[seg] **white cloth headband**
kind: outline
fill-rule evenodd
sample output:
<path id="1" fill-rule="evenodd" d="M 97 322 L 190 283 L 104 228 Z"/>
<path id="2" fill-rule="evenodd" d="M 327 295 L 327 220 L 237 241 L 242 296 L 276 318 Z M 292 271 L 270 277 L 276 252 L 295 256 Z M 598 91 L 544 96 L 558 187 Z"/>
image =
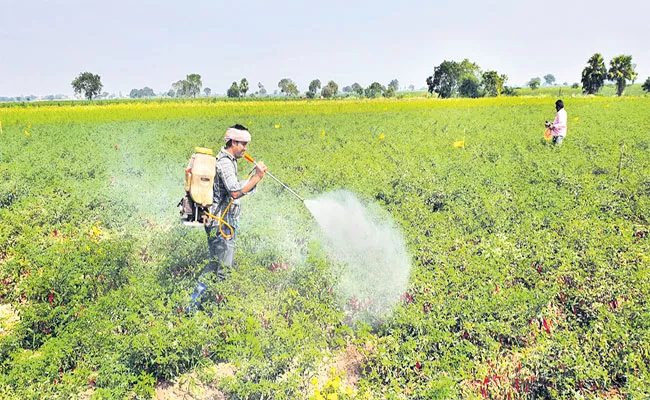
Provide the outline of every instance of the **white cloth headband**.
<path id="1" fill-rule="evenodd" d="M 231 140 L 242 142 L 247 142 L 247 143 L 251 141 L 251 137 L 250 133 L 246 130 L 240 130 L 235 128 L 229 127 L 231 128 L 228 128 L 225 134 L 225 139 L 226 141 Z"/>

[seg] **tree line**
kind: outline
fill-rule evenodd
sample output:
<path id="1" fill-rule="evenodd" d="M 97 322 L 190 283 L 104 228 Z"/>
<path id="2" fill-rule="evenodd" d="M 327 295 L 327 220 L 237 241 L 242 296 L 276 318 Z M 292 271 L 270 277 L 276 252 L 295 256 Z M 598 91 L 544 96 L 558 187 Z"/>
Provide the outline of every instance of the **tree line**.
<path id="1" fill-rule="evenodd" d="M 588 94 L 596 94 L 604 84 L 605 80 L 609 80 L 615 82 L 618 96 L 622 95 L 625 89 L 628 80 L 634 83 L 638 75 L 635 71 L 636 65 L 632 63 L 632 55 L 620 55 L 610 60 L 610 66 L 609 70 L 606 69 L 604 59 L 600 53 L 596 53 L 587 61 L 587 66 L 583 69 L 582 76 L 583 93 Z M 643 85 L 644 90 L 650 93 L 650 76 Z"/>
<path id="2" fill-rule="evenodd" d="M 491 70 L 483 72 L 479 66 L 465 58 L 462 62 L 444 60 L 441 64 L 434 68 L 434 73 L 426 79 L 429 93 L 437 93 L 438 97 L 444 98 L 455 97 L 467 97 L 471 98 L 500 96 L 501 94 L 510 95 L 515 95 L 514 89 L 504 85 L 508 76 Z M 582 72 L 582 90 L 584 94 L 596 94 L 607 80 L 615 82 L 618 96 L 622 96 L 628 81 L 634 82 L 638 75 L 635 70 L 631 55 L 620 55 L 611 59 L 609 69 L 606 68 L 604 60 L 601 54 L 595 53 L 588 61 Z M 526 84 L 533 90 L 538 89 L 541 84 L 541 78 L 535 76 Z M 556 79 L 554 75 L 548 74 L 543 77 L 547 85 L 552 85 Z M 650 76 L 642 86 L 646 92 L 650 92 Z M 573 87 L 578 88 L 578 84 L 574 82 Z"/>
<path id="3" fill-rule="evenodd" d="M 616 91 L 618 96 L 622 96 L 629 80 L 633 85 L 638 75 L 635 70 L 636 66 L 632 61 L 632 55 L 620 55 L 611 59 L 609 69 L 606 67 L 604 59 L 600 53 L 596 53 L 587 61 L 587 65 L 583 68 L 581 81 L 582 85 L 582 90 L 584 94 L 596 94 L 604 85 L 607 80 L 616 83 Z M 540 86 L 541 79 L 537 77 L 530 80 L 527 85 L 534 91 Z M 547 84 L 551 84 L 555 81 L 555 77 L 550 74 L 544 77 Z M 650 92 L 650 76 L 642 86 L 646 92 Z M 572 88 L 579 88 L 578 83 L 573 83 Z"/>
<path id="4" fill-rule="evenodd" d="M 436 93 L 440 98 L 461 97 L 474 98 L 516 94 L 514 88 L 505 85 L 508 79 L 507 75 L 501 74 L 494 70 L 483 71 L 477 63 L 465 59 L 460 62 L 445 60 L 434 68 L 433 74 L 426 78 L 428 94 Z M 623 94 L 628 81 L 634 82 L 638 76 L 631 55 L 620 55 L 610 60 L 609 69 L 605 65 L 605 61 L 600 53 L 595 53 L 588 61 L 582 72 L 582 91 L 586 94 L 595 94 L 603 87 L 606 81 L 615 82 L 618 97 Z M 369 98 L 384 97 L 393 97 L 399 89 L 399 81 L 395 79 L 385 86 L 375 81 L 365 88 L 358 83 L 343 87 L 341 92 Z M 99 75 L 84 71 L 70 83 L 76 94 L 83 94 L 89 101 L 100 96 L 103 85 Z M 194 73 L 173 83 L 170 90 L 164 94 L 170 97 L 198 97 L 203 87 L 201 75 Z M 324 87 L 319 79 L 313 79 L 304 95 L 307 98 L 330 98 L 339 94 L 339 85 L 331 79 Z M 230 98 L 245 97 L 250 89 L 248 81 L 244 76 L 239 83 L 234 81 L 225 93 Z M 289 78 L 283 78 L 278 83 L 279 92 L 287 96 L 298 96 L 300 92 L 295 82 Z M 132 89 L 129 96 L 133 98 L 154 97 L 155 93 L 151 88 L 145 87 L 141 89 Z M 541 86 L 541 78 L 535 76 L 527 84 L 533 91 Z M 266 96 L 267 91 L 262 83 L 258 82 L 258 90 L 250 96 Z M 548 74 L 543 77 L 547 85 L 553 85 L 556 79 L 554 75 Z M 650 76 L 642 86 L 645 91 L 650 93 Z M 213 91 L 207 87 L 203 89 L 204 95 L 209 97 Z M 573 87 L 578 88 L 578 84 L 574 82 Z M 415 90 L 412 84 L 409 90 Z"/>

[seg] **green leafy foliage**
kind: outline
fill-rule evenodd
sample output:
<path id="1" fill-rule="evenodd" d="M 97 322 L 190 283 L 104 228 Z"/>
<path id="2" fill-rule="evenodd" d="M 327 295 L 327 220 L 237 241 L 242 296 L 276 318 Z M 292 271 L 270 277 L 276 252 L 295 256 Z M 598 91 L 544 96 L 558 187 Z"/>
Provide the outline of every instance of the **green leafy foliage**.
<path id="1" fill-rule="evenodd" d="M 628 55 L 620 55 L 613 58 L 610 62 L 610 68 L 608 72 L 608 78 L 611 80 L 616 82 L 618 96 L 622 95 L 625 89 L 628 80 L 632 80 L 636 79 L 637 75 L 634 64 L 632 62 L 632 56 Z"/>
<path id="2" fill-rule="evenodd" d="M 538 77 L 534 77 L 536 78 L 530 78 L 532 79 L 528 82 L 528 86 L 533 90 L 534 90 L 538 89 L 541 83 L 541 79 Z"/>
<path id="3" fill-rule="evenodd" d="M 10 326 L 0 319 L 0 394 L 7 399 L 44 398 L 150 398 L 157 383 L 222 362 L 232 365 L 233 375 L 214 383 L 231 398 L 408 398 L 646 398 L 650 393 L 650 314 L 648 310 L 650 251 L 650 179 L 648 97 L 566 99 L 569 121 L 568 136 L 560 151 L 541 139 L 541 124 L 554 110 L 545 97 L 506 97 L 473 100 L 395 99 L 313 102 L 146 102 L 0 108 L 4 136 L 0 156 L 0 300 L 18 316 Z M 175 206 L 182 194 L 183 171 L 194 146 L 219 148 L 225 128 L 241 120 L 254 136 L 248 151 L 268 165 L 273 174 L 307 198 L 343 187 L 386 210 L 404 233 L 412 264 L 410 284 L 393 313 L 383 318 L 353 321 L 351 302 L 337 294 L 340 266 L 324 251 L 318 229 L 305 207 L 271 181 L 263 180 L 255 195 L 245 197 L 234 268 L 223 283 L 210 276 L 201 311 L 188 315 L 185 309 L 207 255 L 205 232 L 179 225 Z M 362 356 L 356 383 L 336 370 L 310 387 L 325 359 L 352 345 Z"/>
<path id="4" fill-rule="evenodd" d="M 595 53 L 588 61 L 587 66 L 583 69 L 582 76 L 583 93 L 588 94 L 596 94 L 604 84 L 604 82 L 607 78 L 607 70 L 605 66 L 604 59 L 600 53 Z"/>
<path id="5" fill-rule="evenodd" d="M 246 78 L 242 78 L 239 85 L 239 92 L 242 97 L 246 97 L 245 96 L 249 89 L 249 84 Z"/>
<path id="6" fill-rule="evenodd" d="M 333 81 L 329 81 L 327 85 L 322 88 L 321 94 L 323 98 L 330 98 L 334 96 L 338 93 L 338 84 L 337 84 Z"/>
<path id="7" fill-rule="evenodd" d="M 71 85 L 77 95 L 82 93 L 89 101 L 98 96 L 101 92 L 103 85 L 101 82 L 101 77 L 97 74 L 93 74 L 89 72 L 83 72 L 77 77 L 72 81 Z"/>
<path id="8" fill-rule="evenodd" d="M 299 91 L 298 90 L 297 86 L 291 79 L 287 78 L 284 78 L 279 81 L 278 86 L 280 88 L 281 92 L 287 95 L 287 96 L 292 95 L 297 95 Z"/>
<path id="9" fill-rule="evenodd" d="M 321 83 L 319 79 L 316 79 L 311 81 L 309 85 L 309 89 L 306 93 L 307 98 L 313 98 L 317 95 L 316 94 L 321 87 Z"/>
<path id="10" fill-rule="evenodd" d="M 482 74 L 482 84 L 487 97 L 494 97 L 500 96 L 503 90 L 504 85 L 507 80 L 507 76 L 503 74 L 499 75 L 496 71 L 487 71 Z"/>
<path id="11" fill-rule="evenodd" d="M 239 86 L 236 81 L 234 82 L 233 82 L 231 86 L 227 91 L 227 96 L 230 98 L 236 98 L 240 97 L 240 90 Z"/>

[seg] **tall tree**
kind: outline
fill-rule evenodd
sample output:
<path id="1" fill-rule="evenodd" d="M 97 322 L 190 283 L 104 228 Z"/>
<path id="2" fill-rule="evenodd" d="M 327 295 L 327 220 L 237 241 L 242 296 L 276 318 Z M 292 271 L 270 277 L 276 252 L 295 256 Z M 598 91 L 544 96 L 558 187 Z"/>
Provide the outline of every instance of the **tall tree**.
<path id="1" fill-rule="evenodd" d="M 309 89 L 306 93 L 307 97 L 309 98 L 313 98 L 317 95 L 316 94 L 321 87 L 321 82 L 319 79 L 315 79 L 311 81 L 309 85 Z"/>
<path id="2" fill-rule="evenodd" d="M 581 82 L 583 87 L 583 93 L 590 94 L 596 94 L 603 85 L 607 77 L 607 70 L 602 55 L 596 52 L 588 61 L 587 66 L 583 69 Z"/>
<path id="3" fill-rule="evenodd" d="M 617 91 L 617 95 L 621 96 L 625 89 L 628 80 L 636 80 L 637 74 L 632 63 L 632 55 L 619 55 L 610 61 L 610 68 L 608 72 L 608 78 L 611 80 L 616 82 Z"/>
<path id="4" fill-rule="evenodd" d="M 395 90 L 393 91 L 398 91 L 399 89 L 399 81 L 396 79 L 392 79 L 388 86 L 389 87 L 391 87 Z"/>
<path id="5" fill-rule="evenodd" d="M 77 77 L 72 81 L 71 85 L 73 88 L 75 93 L 79 94 L 83 93 L 83 94 L 88 100 L 92 100 L 92 98 L 98 96 L 101 92 L 103 85 L 101 82 L 101 77 L 97 74 L 93 74 L 89 72 L 83 72 Z"/>
<path id="6" fill-rule="evenodd" d="M 259 95 L 263 96 L 267 94 L 267 92 L 264 86 L 261 82 L 258 82 L 258 91 Z"/>
<path id="7" fill-rule="evenodd" d="M 531 78 L 529 82 L 526 84 L 533 90 L 534 90 L 538 89 L 541 83 L 541 79 L 538 77 L 534 77 L 536 78 Z"/>
<path id="8" fill-rule="evenodd" d="M 142 96 L 152 98 L 150 97 L 155 97 L 155 93 L 153 89 L 150 88 L 145 86 L 141 91 Z"/>
<path id="9" fill-rule="evenodd" d="M 488 96 L 495 97 L 500 96 L 503 90 L 504 85 L 508 78 L 504 73 L 500 75 L 495 71 L 486 71 L 482 76 L 482 83 L 487 97 Z"/>
<path id="10" fill-rule="evenodd" d="M 362 86 L 358 83 L 356 82 L 352 84 L 351 87 L 355 93 L 356 92 L 359 96 L 362 96 L 364 94 L 364 90 Z"/>
<path id="11" fill-rule="evenodd" d="M 377 82 L 373 82 L 369 87 L 365 89 L 364 93 L 367 98 L 376 98 L 382 96 L 385 89 L 382 85 Z"/>
<path id="12" fill-rule="evenodd" d="M 186 79 L 188 83 L 188 95 L 194 97 L 195 97 L 200 94 L 202 86 L 202 82 L 201 77 L 199 74 L 189 74 L 191 75 L 187 75 Z"/>
<path id="13" fill-rule="evenodd" d="M 241 79 L 239 87 L 240 96 L 243 97 L 245 97 L 246 93 L 249 89 L 249 85 L 247 80 L 245 77 Z"/>
<path id="14" fill-rule="evenodd" d="M 553 74 L 548 74 L 543 77 L 544 80 L 547 85 L 552 85 L 556 80 L 556 79 Z"/>
<path id="15" fill-rule="evenodd" d="M 429 93 L 433 93 L 435 91 L 439 97 L 448 98 L 454 94 L 457 87 L 457 83 L 460 72 L 460 69 L 458 65 L 455 61 L 447 61 L 445 60 L 438 66 L 434 68 L 434 74 L 428 77 L 426 81 Z"/>
<path id="16" fill-rule="evenodd" d="M 211 93 L 211 88 L 207 87 L 205 89 L 204 87 L 204 92 L 206 97 L 209 97 Z"/>
<path id="17" fill-rule="evenodd" d="M 334 96 L 338 93 L 338 85 L 332 80 L 330 81 L 329 81 L 327 85 L 322 89 L 321 94 L 324 98 L 330 98 Z"/>
<path id="18" fill-rule="evenodd" d="M 230 98 L 236 98 L 240 97 L 240 91 L 239 86 L 235 80 L 227 91 L 227 96 Z"/>
<path id="19" fill-rule="evenodd" d="M 298 93 L 298 89 L 296 85 L 291 79 L 287 78 L 283 78 L 278 84 L 278 86 L 283 94 L 284 92 L 285 94 L 286 95 L 297 95 Z"/>
<path id="20" fill-rule="evenodd" d="M 190 96 L 190 85 L 188 81 L 186 80 L 180 80 L 172 84 L 172 89 L 175 93 L 176 97 L 185 97 Z"/>

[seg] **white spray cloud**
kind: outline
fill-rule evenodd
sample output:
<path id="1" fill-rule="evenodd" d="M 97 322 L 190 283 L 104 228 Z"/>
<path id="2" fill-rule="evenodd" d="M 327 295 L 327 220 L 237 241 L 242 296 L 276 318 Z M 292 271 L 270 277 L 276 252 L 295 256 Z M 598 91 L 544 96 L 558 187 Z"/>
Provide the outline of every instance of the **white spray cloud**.
<path id="1" fill-rule="evenodd" d="M 314 200 L 306 200 L 305 204 L 317 221 L 326 237 L 326 246 L 333 258 L 343 265 L 338 292 L 347 303 L 346 308 L 353 311 L 366 311 L 375 316 L 380 315 L 390 310 L 407 288 L 410 272 L 410 260 L 403 237 L 397 228 L 388 217 L 379 215 L 379 211 L 364 206 L 351 192 L 339 191 L 323 195 Z"/>

